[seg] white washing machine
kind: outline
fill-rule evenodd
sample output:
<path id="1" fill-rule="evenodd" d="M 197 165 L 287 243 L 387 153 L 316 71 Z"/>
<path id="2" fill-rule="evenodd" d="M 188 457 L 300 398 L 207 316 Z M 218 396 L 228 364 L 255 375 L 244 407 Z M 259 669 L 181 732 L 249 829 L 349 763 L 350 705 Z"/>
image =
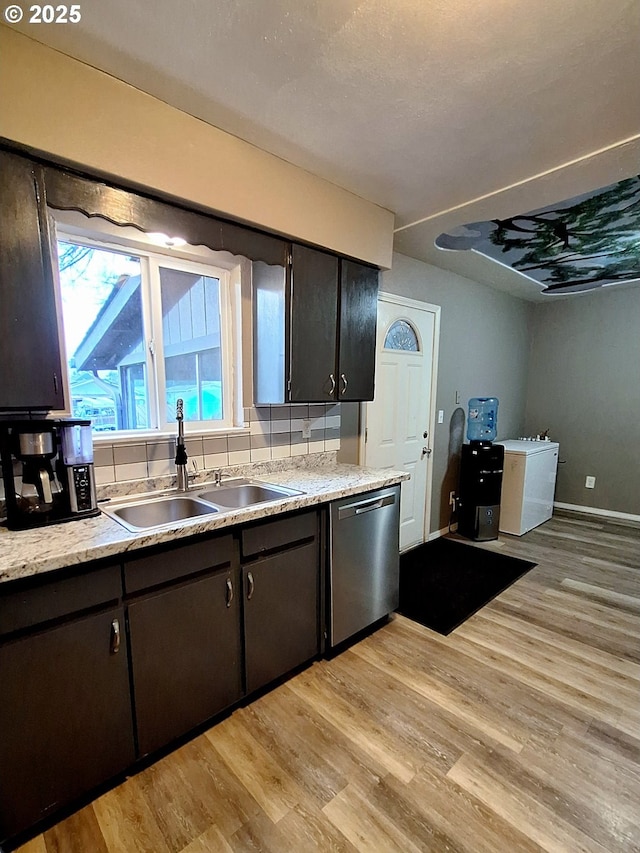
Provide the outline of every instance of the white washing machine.
<path id="1" fill-rule="evenodd" d="M 558 458 L 559 444 L 551 441 L 518 439 L 498 442 L 504 446 L 504 469 L 500 508 L 499 531 L 520 536 L 552 517 Z"/>

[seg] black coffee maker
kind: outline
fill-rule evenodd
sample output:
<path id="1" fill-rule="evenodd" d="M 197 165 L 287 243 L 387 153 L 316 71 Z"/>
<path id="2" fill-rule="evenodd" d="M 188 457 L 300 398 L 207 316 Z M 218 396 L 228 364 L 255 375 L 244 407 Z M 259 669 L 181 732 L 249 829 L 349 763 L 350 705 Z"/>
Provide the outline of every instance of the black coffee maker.
<path id="1" fill-rule="evenodd" d="M 4 488 L 6 524 L 11 529 L 24 529 L 81 518 L 98 514 L 93 467 L 93 451 L 91 437 L 91 422 L 71 419 L 43 420 L 20 420 L 0 422 L 0 455 Z"/>

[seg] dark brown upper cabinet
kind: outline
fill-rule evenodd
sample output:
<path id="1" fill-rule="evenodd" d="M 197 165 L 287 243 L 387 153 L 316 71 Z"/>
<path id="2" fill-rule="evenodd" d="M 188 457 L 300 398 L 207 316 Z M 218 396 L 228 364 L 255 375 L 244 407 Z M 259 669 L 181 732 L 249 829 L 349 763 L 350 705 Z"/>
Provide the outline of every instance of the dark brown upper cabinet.
<path id="1" fill-rule="evenodd" d="M 350 260 L 342 260 L 340 266 L 340 313 L 338 339 L 338 351 L 336 399 L 347 401 L 372 401 L 374 394 L 376 330 L 377 320 L 377 303 L 379 280 L 378 270 Z"/>
<path id="2" fill-rule="evenodd" d="M 253 403 L 258 404 L 297 402 L 365 401 L 373 399 L 378 275 L 377 269 L 326 252 L 290 243 L 285 239 L 217 218 L 212 212 L 192 209 L 177 201 L 160 199 L 139 189 L 130 189 L 0 149 L 0 354 L 2 366 L 0 410 L 47 410 L 64 408 L 63 373 L 54 281 L 55 245 L 49 226 L 49 211 L 77 211 L 122 226 L 131 225 L 146 233 L 159 232 L 182 237 L 189 243 L 247 258 L 253 262 L 253 332 L 254 338 Z"/>
<path id="3" fill-rule="evenodd" d="M 0 410 L 45 411 L 64 408 L 61 355 L 52 262 L 52 249 L 42 168 L 34 162 L 11 152 L 0 149 Z"/>
<path id="4" fill-rule="evenodd" d="M 259 404 L 373 400 L 374 391 L 375 353 L 378 282 L 377 269 L 318 250 L 293 244 L 288 269 L 256 263 L 253 270 L 254 326 L 254 403 Z"/>

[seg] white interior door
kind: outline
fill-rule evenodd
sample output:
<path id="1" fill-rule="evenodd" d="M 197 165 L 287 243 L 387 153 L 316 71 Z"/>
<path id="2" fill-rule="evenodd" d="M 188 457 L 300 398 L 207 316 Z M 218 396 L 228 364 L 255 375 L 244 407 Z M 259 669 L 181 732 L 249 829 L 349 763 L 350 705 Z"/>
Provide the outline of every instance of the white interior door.
<path id="1" fill-rule="evenodd" d="M 411 474 L 411 479 L 402 483 L 400 513 L 400 547 L 403 551 L 427 539 L 431 484 L 431 452 L 435 415 L 434 411 L 437 340 L 440 307 L 381 293 L 379 298 L 376 361 L 376 385 L 374 401 L 365 405 L 365 434 L 364 457 L 365 464 L 372 467 L 404 470 Z"/>

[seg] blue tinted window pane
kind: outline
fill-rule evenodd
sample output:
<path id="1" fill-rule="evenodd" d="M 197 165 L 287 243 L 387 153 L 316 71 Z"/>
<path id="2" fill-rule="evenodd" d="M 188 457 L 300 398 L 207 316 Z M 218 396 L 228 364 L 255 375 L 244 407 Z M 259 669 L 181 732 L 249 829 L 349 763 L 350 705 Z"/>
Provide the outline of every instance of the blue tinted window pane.
<path id="1" fill-rule="evenodd" d="M 184 402 L 184 418 L 188 421 L 223 419 L 223 397 L 220 304 L 220 288 L 218 278 L 160 267 L 166 386 L 166 419 L 171 422 L 175 417 L 176 400 L 181 397 Z"/>

